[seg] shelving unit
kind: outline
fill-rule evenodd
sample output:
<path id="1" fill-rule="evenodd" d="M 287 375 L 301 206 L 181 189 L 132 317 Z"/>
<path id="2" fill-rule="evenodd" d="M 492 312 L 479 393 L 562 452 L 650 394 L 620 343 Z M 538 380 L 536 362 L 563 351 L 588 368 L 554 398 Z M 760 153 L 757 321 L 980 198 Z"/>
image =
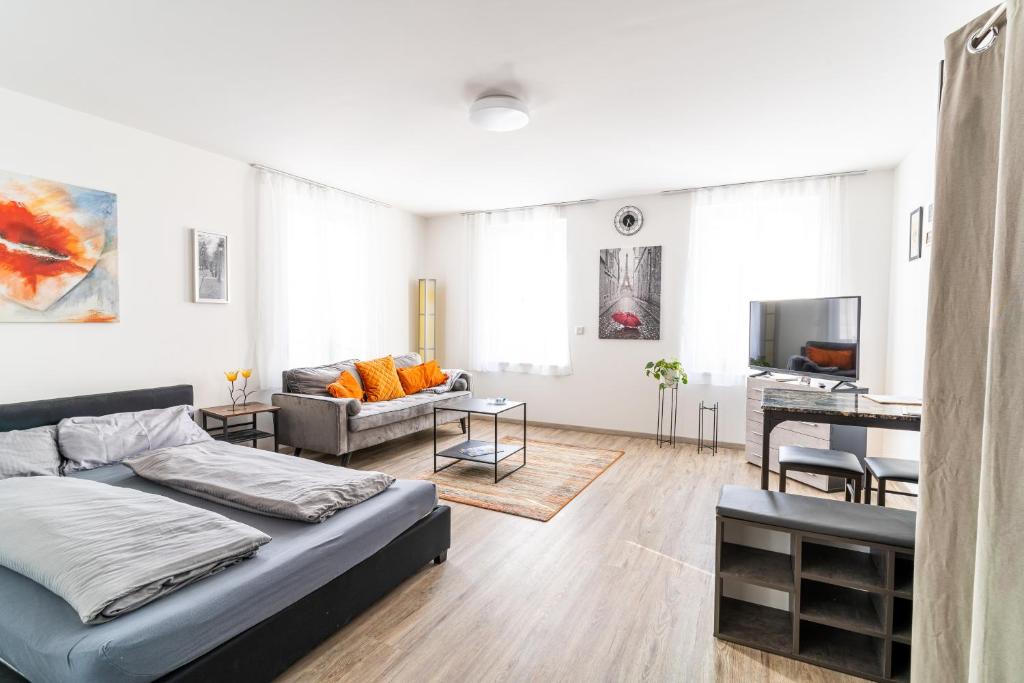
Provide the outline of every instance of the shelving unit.
<path id="1" fill-rule="evenodd" d="M 720 511 L 717 521 L 716 596 L 715 637 L 876 681 L 909 681 L 912 604 L 913 549 L 801 529 L 789 525 L 792 519 L 781 520 L 779 525 L 722 516 Z M 775 532 L 775 547 L 780 545 L 778 532 L 788 535 L 790 552 L 771 551 L 739 540 L 768 536 Z M 789 609 L 779 609 L 738 597 L 752 591 L 774 596 L 775 603 L 788 601 Z M 831 501 L 814 502 L 852 505 Z"/>

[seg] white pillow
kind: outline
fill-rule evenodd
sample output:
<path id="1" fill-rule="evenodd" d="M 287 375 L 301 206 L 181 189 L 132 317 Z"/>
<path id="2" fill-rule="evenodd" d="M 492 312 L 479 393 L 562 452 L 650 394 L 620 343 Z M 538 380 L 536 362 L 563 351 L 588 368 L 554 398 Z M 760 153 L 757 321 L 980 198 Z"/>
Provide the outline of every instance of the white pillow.
<path id="1" fill-rule="evenodd" d="M 66 471 L 71 472 L 91 469 L 118 462 L 130 456 L 156 449 L 211 441 L 212 437 L 191 419 L 192 406 L 182 405 L 175 407 L 93 417 L 76 417 L 63 419 L 57 426 L 60 451 L 69 462 Z"/>
<path id="2" fill-rule="evenodd" d="M 53 475 L 59 475 L 60 457 L 56 438 L 58 429 L 54 424 L 30 429 L 0 432 L 0 479 L 23 476 Z"/>

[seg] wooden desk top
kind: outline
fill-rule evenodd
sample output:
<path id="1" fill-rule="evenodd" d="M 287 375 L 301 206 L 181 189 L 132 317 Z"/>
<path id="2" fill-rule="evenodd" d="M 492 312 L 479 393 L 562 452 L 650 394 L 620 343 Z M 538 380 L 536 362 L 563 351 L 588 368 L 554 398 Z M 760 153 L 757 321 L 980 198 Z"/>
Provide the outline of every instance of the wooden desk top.
<path id="1" fill-rule="evenodd" d="M 765 388 L 761 404 L 762 410 L 790 414 L 808 414 L 831 415 L 875 421 L 888 421 L 900 423 L 921 423 L 921 410 L 920 406 L 891 405 L 881 404 L 866 398 L 861 394 L 846 392 L 817 392 L 771 388 Z"/>
<path id="2" fill-rule="evenodd" d="M 199 408 L 200 412 L 219 418 L 224 418 L 251 415 L 266 412 L 275 412 L 281 409 L 279 406 L 261 403 L 250 402 L 244 405 L 239 405 L 233 409 L 231 405 L 209 407 Z"/>

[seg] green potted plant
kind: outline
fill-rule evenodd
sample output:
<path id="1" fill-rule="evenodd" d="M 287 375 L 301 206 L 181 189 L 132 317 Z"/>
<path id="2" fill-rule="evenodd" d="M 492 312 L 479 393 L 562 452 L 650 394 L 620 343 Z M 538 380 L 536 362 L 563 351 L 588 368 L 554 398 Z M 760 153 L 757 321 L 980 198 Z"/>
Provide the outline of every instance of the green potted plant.
<path id="1" fill-rule="evenodd" d="M 687 375 L 678 359 L 660 359 L 660 360 L 648 362 L 645 366 L 644 372 L 646 376 L 651 377 L 659 382 L 659 389 L 665 389 L 670 388 L 679 384 L 688 384 L 688 379 Z"/>

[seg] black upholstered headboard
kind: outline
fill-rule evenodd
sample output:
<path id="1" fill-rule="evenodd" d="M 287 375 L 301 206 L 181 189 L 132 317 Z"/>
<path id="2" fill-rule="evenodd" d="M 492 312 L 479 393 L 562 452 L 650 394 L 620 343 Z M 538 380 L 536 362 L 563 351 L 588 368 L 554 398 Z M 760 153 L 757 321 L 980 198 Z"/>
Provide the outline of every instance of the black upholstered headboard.
<path id="1" fill-rule="evenodd" d="M 172 386 L 52 399 L 0 405 L 0 432 L 55 424 L 66 417 L 85 416 L 96 416 L 124 412 L 131 412 L 193 403 L 194 398 L 192 385 L 177 385 Z"/>

